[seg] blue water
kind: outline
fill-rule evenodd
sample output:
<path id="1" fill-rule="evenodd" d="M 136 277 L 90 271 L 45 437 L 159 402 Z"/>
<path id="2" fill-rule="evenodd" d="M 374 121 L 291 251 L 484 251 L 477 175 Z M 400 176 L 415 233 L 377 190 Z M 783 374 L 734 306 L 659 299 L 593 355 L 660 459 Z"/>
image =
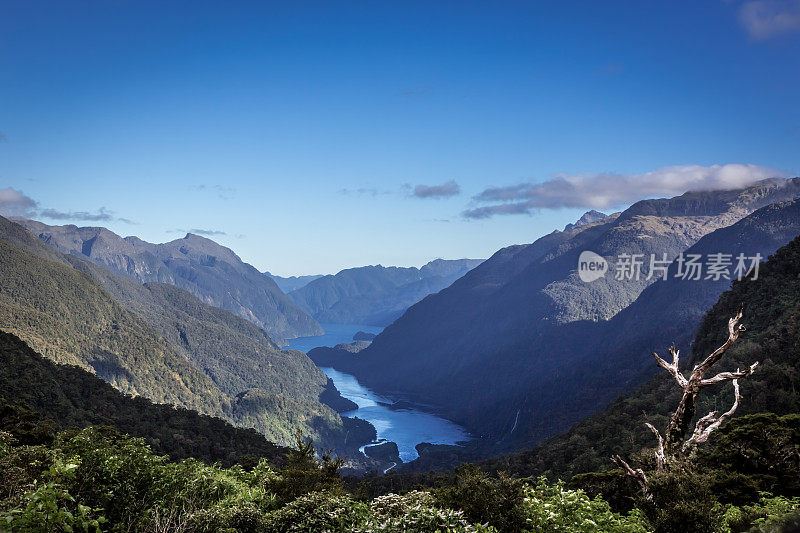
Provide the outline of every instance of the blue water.
<path id="1" fill-rule="evenodd" d="M 470 439 L 470 435 L 463 428 L 452 422 L 437 416 L 413 409 L 394 409 L 381 404 L 391 404 L 392 400 L 376 394 L 360 384 L 354 376 L 329 368 L 320 368 L 333 382 L 342 395 L 358 405 L 358 409 L 342 414 L 349 417 L 358 417 L 371 423 L 376 429 L 378 440 L 394 441 L 398 446 L 400 457 L 405 463 L 418 457 L 415 446 L 422 442 L 437 444 L 453 444 Z M 358 325 L 322 325 L 326 334 L 321 336 L 300 338 L 289 341 L 290 348 L 306 351 L 319 346 L 332 346 L 344 342 L 352 342 L 352 336 L 358 331 L 378 334 L 383 328 Z"/>
<path id="2" fill-rule="evenodd" d="M 343 414 L 343 416 L 356 417 L 369 421 L 375 427 L 378 440 L 394 441 L 398 446 L 400 458 L 406 463 L 418 457 L 415 446 L 422 442 L 437 444 L 455 444 L 470 438 L 467 432 L 454 423 L 439 417 L 413 409 L 393 409 L 381 404 L 392 404 L 390 399 L 379 396 L 360 384 L 354 376 L 328 368 L 320 368 L 326 375 L 331 378 L 342 395 L 358 405 L 358 409 Z"/>
<path id="3" fill-rule="evenodd" d="M 379 334 L 383 329 L 382 327 L 359 325 L 325 324 L 321 324 L 326 334 L 318 336 L 303 337 L 292 339 L 288 341 L 288 348 L 294 349 L 307 352 L 314 348 L 322 346 L 331 347 L 341 343 L 349 343 L 354 342 L 352 337 L 356 332 L 361 331 L 368 333 Z"/>

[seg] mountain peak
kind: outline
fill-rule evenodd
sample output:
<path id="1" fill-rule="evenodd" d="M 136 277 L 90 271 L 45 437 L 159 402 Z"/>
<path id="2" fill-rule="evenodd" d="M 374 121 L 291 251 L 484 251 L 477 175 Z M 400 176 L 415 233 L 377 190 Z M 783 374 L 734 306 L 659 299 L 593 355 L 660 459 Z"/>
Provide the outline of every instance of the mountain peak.
<path id="1" fill-rule="evenodd" d="M 187 232 L 185 236 L 181 239 L 186 240 L 207 243 L 212 243 L 218 246 L 221 246 L 213 240 L 207 237 L 197 234 L 198 233 Z"/>
<path id="2" fill-rule="evenodd" d="M 578 227 L 596 222 L 601 220 L 607 217 L 607 215 L 603 213 L 596 210 L 591 210 L 586 212 L 573 224 L 567 224 L 564 229 L 564 231 L 569 231 L 573 229 Z"/>
<path id="3" fill-rule="evenodd" d="M 252 322 L 267 332 L 271 338 L 280 342 L 286 338 L 321 334 L 322 330 L 311 317 L 290 300 L 273 282 L 264 276 L 254 267 L 244 262 L 230 249 L 204 236 L 189 232 L 183 237 L 165 243 L 153 244 L 133 236 L 123 238 L 109 230 L 101 227 L 51 226 L 38 222 L 26 220 L 20 223 L 43 242 L 63 253 L 87 259 L 116 273 L 143 283 L 160 282 L 178 286 L 201 298 L 204 303 L 222 308 Z"/>

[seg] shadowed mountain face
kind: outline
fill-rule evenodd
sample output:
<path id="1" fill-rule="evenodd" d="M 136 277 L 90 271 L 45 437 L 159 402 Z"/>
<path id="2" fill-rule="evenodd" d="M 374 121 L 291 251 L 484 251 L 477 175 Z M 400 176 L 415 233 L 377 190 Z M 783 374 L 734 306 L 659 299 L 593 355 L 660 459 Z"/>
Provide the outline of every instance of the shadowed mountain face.
<path id="1" fill-rule="evenodd" d="M 44 356 L 57 362 L 77 365 L 93 373 L 125 393 L 145 396 L 153 401 L 186 407 L 258 430 L 276 443 L 291 444 L 298 429 L 323 446 L 335 448 L 342 452 L 353 451 L 360 439 L 370 441 L 373 430 L 359 421 L 342 420 L 326 403 L 336 405 L 344 400 L 330 386 L 327 378 L 302 351 L 279 350 L 261 328 L 224 310 L 206 304 L 179 287 L 158 283 L 142 283 L 116 274 L 76 255 L 62 255 L 20 226 L 0 216 L 0 328 L 15 334 Z"/>
<path id="2" fill-rule="evenodd" d="M 335 275 L 321 277 L 290 293 L 291 298 L 320 322 L 336 324 L 358 324 L 386 326 L 402 314 L 407 308 L 425 297 L 446 287 L 483 261 L 470 259 L 448 260 L 437 259 L 418 269 L 414 267 L 397 267 L 369 266 L 344 270 Z"/>
<path id="3" fill-rule="evenodd" d="M 540 341 L 548 347 L 550 361 L 557 361 L 557 379 L 537 379 L 534 389 L 510 391 L 503 403 L 507 419 L 517 415 L 527 422 L 505 437 L 528 448 L 543 438 L 566 430 L 577 421 L 601 408 L 618 396 L 635 388 L 659 370 L 650 355 L 655 351 L 666 354 L 669 347 L 674 344 L 689 359 L 691 343 L 704 315 L 730 285 L 731 281 L 723 278 L 718 279 L 684 280 L 676 276 L 678 264 L 672 263 L 666 280 L 655 282 L 642 292 L 636 301 L 608 321 L 571 323 L 554 329 Z M 789 202 L 778 202 L 757 211 L 733 225 L 710 233 L 686 250 L 685 257 L 691 254 L 705 257 L 719 253 L 750 256 L 758 254 L 764 259 L 800 234 L 800 199 Z M 489 406 L 482 416 L 499 413 L 497 409 Z M 510 431 L 511 425 L 506 421 L 506 429 L 500 431 Z"/>
<path id="4" fill-rule="evenodd" d="M 313 281 L 324 276 L 322 275 L 313 275 L 297 276 L 283 277 L 271 274 L 270 272 L 264 272 L 264 274 L 274 280 L 280 289 L 287 294 L 293 291 L 301 288 Z"/>
<path id="5" fill-rule="evenodd" d="M 52 226 L 29 220 L 15 220 L 60 252 L 89 260 L 106 268 L 116 274 L 143 282 L 159 282 L 177 286 L 190 292 L 206 303 L 229 311 L 263 328 L 275 342 L 281 343 L 287 338 L 322 334 L 322 328 L 280 290 L 274 281 L 240 259 L 235 253 L 209 239 L 188 233 L 184 238 L 161 244 L 152 244 L 135 237 L 122 237 L 102 227 Z"/>
<path id="6" fill-rule="evenodd" d="M 613 272 L 589 284 L 579 280 L 576 270 L 580 253 L 588 249 L 606 258 L 613 267 L 620 253 L 673 258 L 713 232 L 732 225 L 760 208 L 779 201 L 800 197 L 800 180 L 767 180 L 744 190 L 688 193 L 677 198 L 639 202 L 624 212 L 567 231 L 550 234 L 530 245 L 505 248 L 446 289 L 416 304 L 343 367 L 375 390 L 425 403 L 503 449 L 527 446 L 568 426 L 647 377 L 645 366 L 637 365 L 623 375 L 619 370 L 642 355 L 636 342 L 652 339 L 652 332 L 662 326 L 669 336 L 686 329 L 688 338 L 702 315 L 729 282 L 679 288 L 680 294 L 662 294 L 670 283 L 646 279 L 650 264 L 645 264 L 639 279 L 615 279 Z M 770 207 L 732 229 L 740 234 L 714 233 L 719 240 L 702 251 L 768 254 L 800 232 L 800 220 L 794 203 Z M 612 356 L 630 359 L 615 363 Z M 602 326 L 614 323 L 610 330 Z"/>
<path id="7" fill-rule="evenodd" d="M 633 339 L 637 350 L 605 350 L 611 356 L 605 368 L 632 366 L 632 372 L 643 371 L 656 374 L 626 395 L 616 399 L 603 410 L 582 420 L 565 433 L 544 442 L 535 449 L 487 461 L 486 467 L 520 475 L 539 475 L 545 472 L 566 480 L 576 473 L 614 468 L 609 458 L 613 453 L 628 456 L 654 444 L 654 435 L 643 425 L 647 420 L 662 429 L 680 399 L 680 391 L 671 375 L 658 367 L 649 352 L 655 351 L 668 358 L 667 348 L 672 340 L 685 347 L 693 340 L 690 353 L 686 348 L 681 352 L 681 370 L 686 376 L 696 363 L 723 343 L 727 336 L 727 321 L 744 305 L 743 323 L 747 329 L 714 367 L 712 374 L 748 367 L 757 360 L 760 364 L 752 375 L 740 380 L 742 398 L 736 416 L 767 412 L 782 415 L 800 411 L 800 309 L 800 240 L 799 236 L 760 265 L 758 278 L 734 282 L 729 290 L 721 283 L 665 282 L 650 287 L 630 309 L 630 316 L 640 312 L 639 324 L 651 324 L 633 337 L 629 328 L 613 331 L 618 326 L 633 320 L 621 314 L 605 328 L 620 338 Z M 800 217 L 800 200 L 787 205 L 775 205 L 760 211 L 733 226 L 708 235 L 692 248 L 697 252 L 729 246 L 728 250 L 749 249 L 755 242 L 773 243 L 782 240 L 793 231 L 797 234 Z M 696 419 L 713 410 L 727 410 L 733 401 L 731 384 L 725 384 L 706 389 L 699 397 Z M 608 385 L 613 388 L 629 377 L 608 372 Z M 736 421 L 723 426 L 715 435 L 724 434 Z M 706 305 L 707 313 L 700 313 L 694 304 Z M 747 447 L 749 457 L 759 458 L 759 454 Z M 762 461 L 758 461 L 763 474 L 767 472 Z M 765 249 L 772 246 L 758 244 L 756 249 Z M 645 340 L 655 332 L 653 341 Z M 740 473 L 741 463 L 735 469 Z"/>

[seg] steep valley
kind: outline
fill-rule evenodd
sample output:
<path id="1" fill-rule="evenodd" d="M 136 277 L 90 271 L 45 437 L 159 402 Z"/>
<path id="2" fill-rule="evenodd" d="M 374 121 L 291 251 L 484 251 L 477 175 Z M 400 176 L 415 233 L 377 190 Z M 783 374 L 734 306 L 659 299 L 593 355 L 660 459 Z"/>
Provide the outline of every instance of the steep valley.
<path id="1" fill-rule="evenodd" d="M 358 355 L 344 354 L 332 364 L 376 390 L 432 406 L 434 412 L 459 423 L 484 439 L 486 454 L 529 447 L 547 437 L 559 433 L 624 392 L 630 390 L 652 375 L 647 354 L 661 343 L 676 342 L 685 348 L 702 315 L 728 285 L 728 280 L 689 282 L 647 280 L 648 265 L 639 279 L 617 279 L 611 274 L 590 284 L 580 281 L 575 270 L 579 253 L 591 249 L 612 263 L 619 254 L 666 254 L 670 262 L 681 253 L 743 253 L 765 257 L 800 233 L 797 202 L 800 179 L 787 180 L 769 180 L 743 190 L 691 193 L 671 199 L 642 201 L 620 214 L 564 232 L 549 234 L 531 245 L 502 250 L 448 288 L 412 307 Z M 672 264 L 668 278 L 674 277 L 676 265 Z"/>

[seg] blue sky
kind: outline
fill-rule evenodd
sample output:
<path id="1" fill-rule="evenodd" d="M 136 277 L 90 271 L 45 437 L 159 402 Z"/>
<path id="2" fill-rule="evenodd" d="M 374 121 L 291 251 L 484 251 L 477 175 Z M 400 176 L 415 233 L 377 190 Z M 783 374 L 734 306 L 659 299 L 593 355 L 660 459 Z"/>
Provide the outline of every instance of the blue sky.
<path id="1" fill-rule="evenodd" d="M 567 2 L 371 1 L 279 2 L 231 1 L 152 2 L 123 0 L 54 2 L 5 1 L 0 4 L 0 188 L 0 209 L 9 214 L 22 203 L 26 213 L 47 222 L 103 226 L 160 243 L 194 229 L 204 230 L 259 268 L 281 274 L 327 273 L 365 264 L 420 265 L 434 258 L 486 257 L 503 246 L 531 241 L 577 218 L 590 207 L 614 211 L 640 198 L 711 186 L 734 186 L 769 175 L 798 175 L 800 160 L 800 0 L 669 2 Z"/>

